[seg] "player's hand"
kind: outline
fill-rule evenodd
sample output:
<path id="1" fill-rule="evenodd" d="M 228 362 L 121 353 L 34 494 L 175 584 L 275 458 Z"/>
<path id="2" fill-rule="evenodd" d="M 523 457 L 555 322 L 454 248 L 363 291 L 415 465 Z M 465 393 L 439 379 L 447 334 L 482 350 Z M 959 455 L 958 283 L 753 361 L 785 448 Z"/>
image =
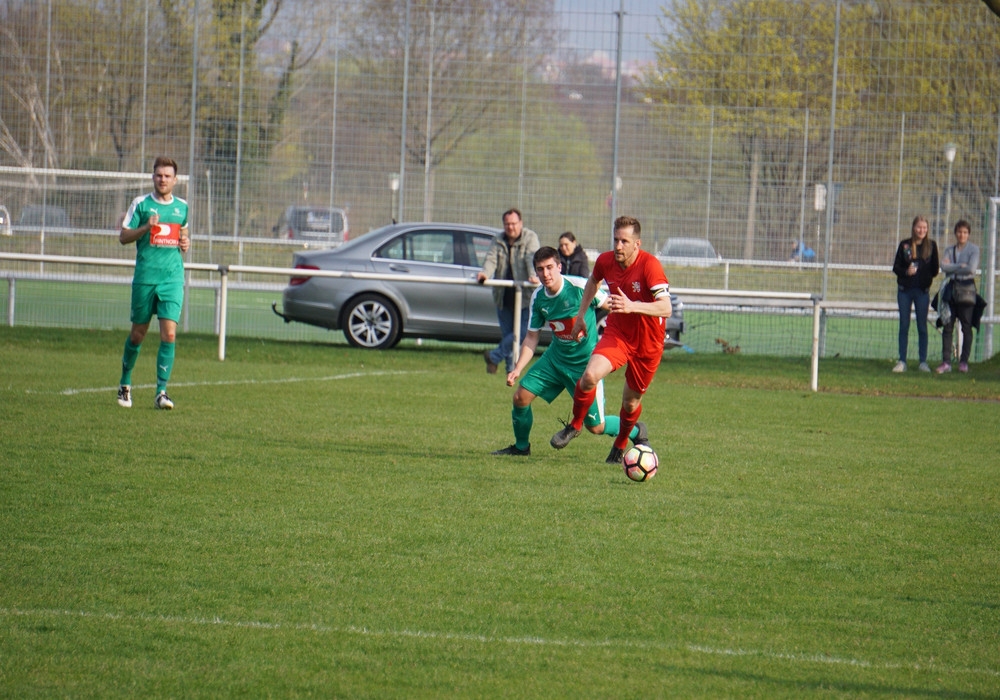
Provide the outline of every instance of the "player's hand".
<path id="1" fill-rule="evenodd" d="M 574 322 L 571 332 L 571 336 L 579 342 L 586 336 L 586 324 L 585 319 L 577 317 Z"/>
<path id="2" fill-rule="evenodd" d="M 619 291 L 609 296 L 611 312 L 625 313 L 629 313 L 629 305 L 631 304 L 631 300 Z"/>
<path id="3" fill-rule="evenodd" d="M 510 387 L 514 386 L 518 378 L 520 373 L 516 370 L 512 370 L 507 374 L 506 381 L 506 385 Z"/>
<path id="4" fill-rule="evenodd" d="M 158 214 L 154 212 L 150 216 L 148 220 L 148 225 L 150 231 L 154 230 L 158 224 L 159 220 Z"/>
<path id="5" fill-rule="evenodd" d="M 181 252 L 186 253 L 190 248 L 190 240 L 189 236 L 180 236 L 178 242 L 178 246 Z"/>

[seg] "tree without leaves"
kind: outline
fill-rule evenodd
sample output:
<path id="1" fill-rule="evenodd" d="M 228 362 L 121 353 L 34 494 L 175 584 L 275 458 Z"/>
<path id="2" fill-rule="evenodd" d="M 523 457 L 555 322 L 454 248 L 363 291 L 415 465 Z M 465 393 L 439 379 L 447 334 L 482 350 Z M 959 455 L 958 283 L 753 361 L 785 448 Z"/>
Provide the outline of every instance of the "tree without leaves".
<path id="1" fill-rule="evenodd" d="M 462 143 L 489 123 L 491 112 L 502 112 L 519 104 L 522 81 L 542 63 L 542 49 L 552 38 L 554 0 L 412 0 L 408 37 L 406 21 L 406 0 L 368 0 L 355 7 L 349 46 L 359 71 L 387 89 L 369 113 L 399 141 L 401 119 L 385 124 L 385 115 L 401 114 L 405 46 L 409 42 L 406 154 L 410 162 L 433 169 L 450 157 Z M 431 119 L 427 119 L 428 94 L 431 98 Z"/>

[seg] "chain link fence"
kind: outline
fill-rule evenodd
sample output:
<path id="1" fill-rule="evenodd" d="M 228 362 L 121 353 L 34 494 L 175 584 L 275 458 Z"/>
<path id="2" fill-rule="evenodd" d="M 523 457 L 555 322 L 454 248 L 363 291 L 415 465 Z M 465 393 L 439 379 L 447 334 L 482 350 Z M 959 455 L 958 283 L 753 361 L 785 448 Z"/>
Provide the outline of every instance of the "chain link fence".
<path id="1" fill-rule="evenodd" d="M 614 214 L 630 213 L 642 220 L 644 247 L 658 250 L 669 237 L 706 238 L 730 265 L 720 269 L 667 268 L 673 285 L 813 292 L 834 299 L 892 302 L 895 290 L 891 275 L 870 266 L 888 266 L 914 215 L 926 216 L 941 246 L 957 218 L 968 219 L 985 255 L 988 203 L 1000 188 L 1000 20 L 981 0 L 760 0 L 738 3 L 679 0 L 357 0 L 122 0 L 100 4 L 78 0 L 0 0 L 0 204 L 9 213 L 12 236 L 0 236 L 2 250 L 36 253 L 42 227 L 74 235 L 74 253 L 106 257 L 117 244 L 110 234 L 136 183 L 57 174 L 48 171 L 147 172 L 155 155 L 168 154 L 180 162 L 193 215 L 194 262 L 288 265 L 279 219 L 289 206 L 337 207 L 346 211 L 351 237 L 398 219 L 499 225 L 501 212 L 515 205 L 547 245 L 571 229 L 587 248 L 607 249 Z M 808 252 L 803 265 L 780 266 L 798 249 Z"/>

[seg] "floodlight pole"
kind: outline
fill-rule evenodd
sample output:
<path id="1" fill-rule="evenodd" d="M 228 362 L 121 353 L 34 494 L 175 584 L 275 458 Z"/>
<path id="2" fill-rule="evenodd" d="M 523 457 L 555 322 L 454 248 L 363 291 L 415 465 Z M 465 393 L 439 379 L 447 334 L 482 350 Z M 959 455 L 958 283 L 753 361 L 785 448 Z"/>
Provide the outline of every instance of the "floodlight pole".
<path id="1" fill-rule="evenodd" d="M 957 149 L 955 143 L 948 143 L 945 147 L 945 156 L 948 163 L 948 170 L 946 198 L 944 224 L 941 236 L 943 240 L 939 240 L 939 249 L 943 248 L 943 245 L 947 240 L 948 231 L 950 224 L 951 197 L 952 183 L 953 163 L 956 157 Z"/>
<path id="2" fill-rule="evenodd" d="M 826 231 L 821 296 L 824 301 L 827 299 L 829 270 L 829 262 L 832 250 L 832 234 L 834 210 L 836 204 L 833 177 L 834 152 L 836 127 L 835 123 L 837 99 L 838 65 L 841 10 L 841 0 L 837 0 L 835 19 L 835 31 L 833 61 L 833 71 L 830 118 L 827 184 Z M 823 313 L 820 334 L 820 355 L 825 354 L 825 313 Z"/>
<path id="3" fill-rule="evenodd" d="M 617 217 L 618 192 L 620 179 L 618 173 L 620 120 L 621 106 L 623 36 L 625 9 L 625 0 L 620 0 L 620 9 L 616 13 L 618 30 L 617 35 L 616 58 L 615 105 L 613 148 L 613 159 L 611 183 L 611 248 L 614 248 L 614 222 Z"/>

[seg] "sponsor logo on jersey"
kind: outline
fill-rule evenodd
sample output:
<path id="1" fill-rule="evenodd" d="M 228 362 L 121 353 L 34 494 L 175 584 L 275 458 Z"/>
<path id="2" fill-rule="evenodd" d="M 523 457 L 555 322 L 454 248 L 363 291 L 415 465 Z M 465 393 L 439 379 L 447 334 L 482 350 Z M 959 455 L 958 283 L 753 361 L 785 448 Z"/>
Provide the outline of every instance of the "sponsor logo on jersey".
<path id="1" fill-rule="evenodd" d="M 564 340 L 573 340 L 571 331 L 575 321 L 575 318 L 566 318 L 562 319 L 551 319 L 549 322 L 550 329 L 555 337 Z"/>
<path id="2" fill-rule="evenodd" d="M 179 244 L 179 234 L 181 227 L 179 223 L 158 223 L 154 229 L 150 231 L 150 245 L 160 247 L 177 247 Z"/>

